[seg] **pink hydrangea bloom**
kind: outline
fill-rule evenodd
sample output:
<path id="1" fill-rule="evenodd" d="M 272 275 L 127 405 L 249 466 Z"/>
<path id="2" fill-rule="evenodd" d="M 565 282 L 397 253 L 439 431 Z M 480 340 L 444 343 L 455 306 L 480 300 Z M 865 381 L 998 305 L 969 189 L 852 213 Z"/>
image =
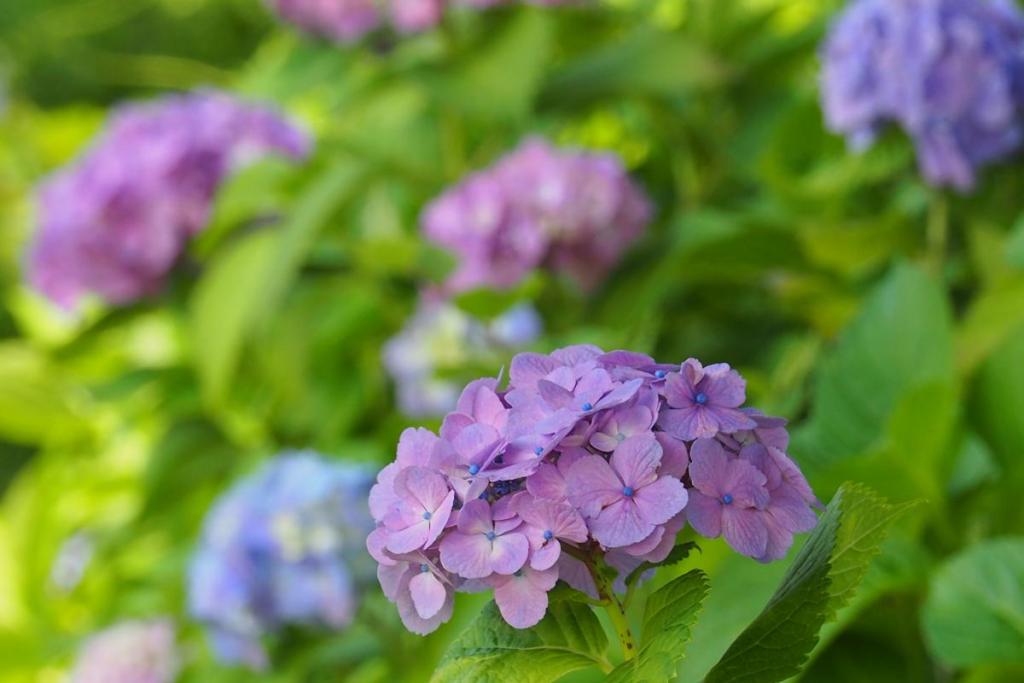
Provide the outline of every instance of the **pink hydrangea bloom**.
<path id="1" fill-rule="evenodd" d="M 642 235 L 653 211 L 647 197 L 630 179 L 620 161 L 612 155 L 556 149 L 540 138 L 530 139 L 492 167 L 472 175 L 434 201 L 425 211 L 421 222 L 426 237 L 457 254 L 458 266 L 446 284 L 447 291 L 456 292 L 482 287 L 509 288 L 518 284 L 531 271 L 542 266 L 567 274 L 585 288 L 594 288 L 620 259 L 628 246 Z"/>
<path id="2" fill-rule="evenodd" d="M 39 228 L 27 258 L 28 277 L 33 286 L 60 306 L 72 309 L 84 295 L 96 295 L 113 304 L 125 304 L 158 292 L 189 240 L 207 226 L 213 199 L 221 183 L 236 169 L 262 156 L 276 154 L 298 159 L 308 154 L 310 144 L 304 134 L 273 111 L 243 102 L 225 93 L 202 91 L 144 104 L 132 104 L 116 110 L 98 141 L 82 158 L 45 181 L 38 191 Z"/>
<path id="3" fill-rule="evenodd" d="M 381 584 L 411 631 L 423 634 L 450 618 L 453 593 L 491 587 L 501 615 L 512 627 L 529 628 L 544 618 L 550 590 L 560 581 L 597 599 L 625 589 L 625 578 L 645 564 L 666 560 L 688 520 L 696 532 L 709 537 L 722 536 L 736 550 L 761 561 L 781 558 L 795 535 L 814 526 L 816 499 L 796 465 L 784 454 L 788 443 L 784 421 L 744 407 L 744 380 L 724 363 L 705 367 L 693 358 L 678 366 L 660 364 L 642 354 L 580 345 L 557 350 L 550 354 L 523 353 L 512 359 L 508 386 L 493 378 L 471 381 L 441 425 L 440 434 L 410 428 L 401 435 L 396 460 L 381 471 L 369 502 L 378 527 L 367 539 L 367 548 L 379 562 Z M 619 574 L 611 584 L 595 568 L 604 564 Z"/>
<path id="4" fill-rule="evenodd" d="M 82 647 L 70 676 L 71 683 L 171 683 L 176 679 L 181 668 L 181 658 L 175 643 L 176 638 L 173 625 L 167 620 L 145 621 L 125 621 L 90 637 Z"/>

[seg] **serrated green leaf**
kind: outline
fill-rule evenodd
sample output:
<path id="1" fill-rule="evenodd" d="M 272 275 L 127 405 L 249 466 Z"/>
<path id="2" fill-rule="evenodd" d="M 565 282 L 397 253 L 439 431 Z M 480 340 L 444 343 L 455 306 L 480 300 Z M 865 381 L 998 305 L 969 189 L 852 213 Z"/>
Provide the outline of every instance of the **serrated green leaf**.
<path id="1" fill-rule="evenodd" d="M 762 613 L 741 634 L 707 676 L 706 683 L 770 683 L 783 680 L 797 673 L 818 640 L 820 630 L 852 596 L 878 550 L 888 524 L 908 506 L 889 504 L 861 485 L 845 484 L 839 490 Z"/>
<path id="2" fill-rule="evenodd" d="M 603 654 L 607 646 L 607 637 L 591 608 L 578 602 L 557 600 L 550 603 L 547 615 L 535 628 L 522 630 L 513 628 L 503 620 L 495 603 L 489 603 L 471 625 L 448 649 L 431 679 L 432 683 L 548 683 L 576 670 L 592 667 L 608 667 Z"/>
<path id="3" fill-rule="evenodd" d="M 646 603 L 640 650 L 636 657 L 621 664 L 608 676 L 607 683 L 625 683 L 629 681 L 668 680 L 675 678 L 677 663 L 685 657 L 685 647 L 689 640 L 691 629 L 701 610 L 708 588 L 707 575 L 699 570 L 693 570 L 671 581 L 650 595 Z"/>
<path id="4" fill-rule="evenodd" d="M 1017 537 L 985 541 L 968 548 L 939 569 L 933 577 L 930 593 L 923 609 L 922 620 L 925 635 L 934 656 L 951 666 L 961 667 L 982 664 L 1024 664 L 1024 538 Z"/>

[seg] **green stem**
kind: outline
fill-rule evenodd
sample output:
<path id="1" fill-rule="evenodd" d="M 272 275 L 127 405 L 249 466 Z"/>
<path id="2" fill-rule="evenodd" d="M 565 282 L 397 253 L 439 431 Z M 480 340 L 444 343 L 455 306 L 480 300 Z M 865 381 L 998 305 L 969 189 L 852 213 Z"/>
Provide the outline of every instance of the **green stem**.
<path id="1" fill-rule="evenodd" d="M 630 626 L 624 605 L 615 595 L 612 583 L 608 577 L 597 567 L 588 563 L 598 589 L 599 595 L 604 604 L 610 620 L 616 631 L 622 651 L 624 659 L 628 661 L 634 658 L 637 653 L 636 642 Z"/>
<path id="2" fill-rule="evenodd" d="M 949 228 L 949 209 L 947 197 L 942 192 L 936 192 L 929 203 L 926 238 L 929 264 L 936 273 L 941 276 L 947 248 Z"/>

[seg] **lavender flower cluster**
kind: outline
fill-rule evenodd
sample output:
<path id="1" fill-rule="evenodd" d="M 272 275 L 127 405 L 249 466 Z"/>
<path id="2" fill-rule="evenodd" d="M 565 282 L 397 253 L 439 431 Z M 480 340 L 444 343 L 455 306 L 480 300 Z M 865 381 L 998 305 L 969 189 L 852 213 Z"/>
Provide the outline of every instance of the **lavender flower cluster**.
<path id="1" fill-rule="evenodd" d="M 402 331 L 385 344 L 383 355 L 384 366 L 396 384 L 398 405 L 407 416 L 441 416 L 455 408 L 461 385 L 445 374 L 467 365 L 480 365 L 535 341 L 542 331 L 542 322 L 536 310 L 527 303 L 515 306 L 487 323 L 475 318 L 448 301 L 427 295 L 422 299 L 419 306 Z"/>
<path id="2" fill-rule="evenodd" d="M 869 146 L 885 123 L 897 123 L 914 139 L 921 171 L 930 183 L 968 190 L 974 186 L 979 168 L 1019 150 L 1024 136 L 1024 16 L 1014 2 L 1007 0 L 855 0 L 834 25 L 823 49 L 822 95 L 826 122 L 833 131 L 846 135 L 853 148 Z"/>
<path id="3" fill-rule="evenodd" d="M 617 156 L 556 149 L 540 138 L 532 138 L 486 170 L 474 174 L 434 201 L 425 211 L 421 225 L 428 238 L 456 253 L 459 265 L 445 286 L 451 293 L 481 287 L 508 288 L 517 284 L 532 270 L 542 265 L 571 275 L 583 288 L 593 288 L 620 259 L 627 246 L 643 234 L 653 210 L 643 191 L 632 182 Z"/>
<path id="4" fill-rule="evenodd" d="M 440 23 L 446 10 L 454 5 L 481 9 L 510 3 L 511 0 L 270 0 L 270 4 L 280 17 L 309 33 L 342 43 L 350 43 L 358 40 L 367 34 L 387 26 L 402 34 L 416 33 L 428 30 Z M 566 4 L 575 0 L 526 0 L 529 4 L 548 5 Z"/>
<path id="5" fill-rule="evenodd" d="M 70 676 L 71 683 L 172 683 L 177 677 L 181 667 L 181 661 L 175 642 L 175 633 L 172 624 L 165 620 L 149 621 L 125 621 L 92 636 L 82 647 Z"/>
<path id="6" fill-rule="evenodd" d="M 85 294 L 95 294 L 114 304 L 125 304 L 158 291 L 188 240 L 207 225 L 214 193 L 227 175 L 240 166 L 271 152 L 298 159 L 306 155 L 310 145 L 304 134 L 270 110 L 242 102 L 224 93 L 206 91 L 123 107 L 115 113 L 98 142 L 76 164 L 57 173 L 38 192 L 38 232 L 28 258 L 29 277 L 34 286 L 59 305 L 72 309 Z"/>
<path id="7" fill-rule="evenodd" d="M 362 549 L 362 542 L 373 526 L 364 503 L 373 478 L 364 468 L 330 461 L 308 451 L 282 454 L 231 489 L 208 513 L 202 539 L 191 565 L 189 580 L 189 612 L 206 625 L 212 645 L 220 660 L 242 663 L 259 670 L 269 663 L 262 639 L 285 625 L 345 627 L 354 617 L 360 587 L 372 573 L 372 565 Z"/>
<path id="8" fill-rule="evenodd" d="M 384 591 L 410 630 L 424 635 L 451 618 L 454 591 L 492 588 L 501 614 L 512 627 L 527 628 L 541 621 L 547 609 L 548 593 L 559 579 L 596 597 L 597 586 L 587 558 L 599 558 L 624 576 L 646 561 L 659 562 L 667 557 L 686 521 L 703 537 L 723 537 L 735 551 L 765 562 L 783 557 L 796 533 L 810 530 L 816 522 L 815 497 L 797 466 L 785 453 L 789 439 L 782 420 L 745 407 L 745 381 L 725 363 L 706 366 L 691 358 L 680 365 L 663 365 L 642 354 L 575 345 L 549 354 L 522 353 L 512 360 L 509 386 L 502 391 L 496 378 L 470 382 L 437 435 L 425 429 L 408 429 L 401 435 L 396 460 L 381 471 L 370 494 L 370 508 L 377 525 L 367 540 Z"/>

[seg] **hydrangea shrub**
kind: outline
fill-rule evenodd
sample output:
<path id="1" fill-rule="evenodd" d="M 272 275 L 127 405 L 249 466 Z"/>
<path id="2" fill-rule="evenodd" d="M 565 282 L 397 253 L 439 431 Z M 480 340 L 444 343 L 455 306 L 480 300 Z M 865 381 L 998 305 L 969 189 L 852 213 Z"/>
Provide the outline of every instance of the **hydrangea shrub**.
<path id="1" fill-rule="evenodd" d="M 175 629 L 168 620 L 124 621 L 92 636 L 84 643 L 70 676 L 71 683 L 171 683 L 176 680 L 181 667 L 181 658 L 176 646 Z"/>
<path id="2" fill-rule="evenodd" d="M 822 95 L 826 123 L 833 131 L 845 135 L 854 149 L 869 146 L 886 124 L 898 123 L 914 141 L 921 171 L 929 183 L 969 190 L 975 185 L 978 169 L 1018 151 L 1024 138 L 1024 15 L 1013 1 L 1003 0 L 854 0 L 835 23 L 823 48 Z"/>
<path id="3" fill-rule="evenodd" d="M 614 569 L 616 589 L 624 589 L 626 577 L 643 564 L 665 561 L 687 521 L 701 536 L 722 537 L 738 552 L 764 562 L 784 557 L 796 534 L 814 528 L 816 498 L 796 465 L 786 454 L 787 438 L 784 422 L 745 406 L 745 381 L 725 363 L 706 366 L 692 358 L 679 365 L 664 365 L 643 354 L 620 351 L 605 353 L 594 346 L 574 346 L 546 355 L 525 352 L 512 359 L 508 388 L 501 389 L 497 379 L 480 379 L 469 384 L 437 434 L 421 428 L 403 432 L 395 461 L 382 470 L 369 497 L 377 527 L 367 541 L 386 595 L 395 602 L 408 629 L 427 634 L 450 617 L 455 590 L 492 589 L 503 619 L 516 628 L 531 628 L 545 616 L 549 592 L 559 580 L 596 599 L 608 592 L 594 566 Z"/>
<path id="4" fill-rule="evenodd" d="M 269 657 L 263 641 L 286 625 L 344 629 L 355 616 L 360 590 L 373 571 L 361 543 L 372 527 L 365 501 L 373 476 L 360 466 L 332 461 L 310 452 L 284 453 L 231 488 L 211 510 L 206 520 L 200 544 L 192 560 L 189 577 L 189 609 L 192 616 L 206 626 L 213 649 L 221 661 L 242 663 L 256 670 L 268 666 Z"/>
<path id="5" fill-rule="evenodd" d="M 310 144 L 304 133 L 271 110 L 242 101 L 227 93 L 204 91 L 121 107 L 113 113 L 103 134 L 81 158 L 45 181 L 38 191 L 38 230 L 28 255 L 27 270 L 32 285 L 61 307 L 72 308 L 86 295 L 96 295 L 112 304 L 125 304 L 158 292 L 190 239 L 206 228 L 215 192 L 230 173 L 264 155 L 275 154 L 298 159 L 308 154 Z"/>
<path id="6" fill-rule="evenodd" d="M 448 292 L 459 292 L 482 287 L 505 289 L 518 285 L 529 272 L 540 267 L 568 275 L 586 290 L 598 285 L 631 244 L 642 235 L 652 215 L 652 206 L 643 191 L 630 178 L 616 155 L 555 148 L 541 138 L 530 138 L 491 167 L 470 176 L 432 202 L 424 211 L 421 223 L 425 237 L 456 254 L 458 266 L 445 285 Z"/>

